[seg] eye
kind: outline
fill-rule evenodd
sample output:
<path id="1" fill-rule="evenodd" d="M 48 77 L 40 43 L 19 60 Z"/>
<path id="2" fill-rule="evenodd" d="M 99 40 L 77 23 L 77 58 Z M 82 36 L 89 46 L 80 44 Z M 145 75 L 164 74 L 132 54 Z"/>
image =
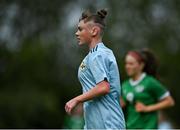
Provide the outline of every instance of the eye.
<path id="1" fill-rule="evenodd" d="M 79 29 L 77 30 L 82 31 L 82 28 L 80 27 L 77 28 Z"/>

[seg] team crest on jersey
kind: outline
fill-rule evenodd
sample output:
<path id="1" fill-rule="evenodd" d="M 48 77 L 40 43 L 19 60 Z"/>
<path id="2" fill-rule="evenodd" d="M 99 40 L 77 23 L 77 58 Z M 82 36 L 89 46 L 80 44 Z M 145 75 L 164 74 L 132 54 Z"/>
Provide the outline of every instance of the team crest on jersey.
<path id="1" fill-rule="evenodd" d="M 144 86 L 140 85 L 139 85 L 135 87 L 136 92 L 143 92 L 144 88 Z"/>
<path id="2" fill-rule="evenodd" d="M 80 69 L 83 70 L 86 68 L 86 65 L 83 61 L 80 66 Z"/>
<path id="3" fill-rule="evenodd" d="M 128 101 L 132 103 L 134 99 L 134 94 L 131 92 L 129 92 L 126 97 Z"/>

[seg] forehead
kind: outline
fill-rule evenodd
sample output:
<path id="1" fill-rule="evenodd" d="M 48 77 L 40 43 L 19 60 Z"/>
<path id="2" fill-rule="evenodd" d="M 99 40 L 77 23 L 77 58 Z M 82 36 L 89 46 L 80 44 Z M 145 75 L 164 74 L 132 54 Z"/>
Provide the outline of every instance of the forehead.
<path id="1" fill-rule="evenodd" d="M 136 58 L 131 55 L 127 55 L 125 59 L 126 61 L 131 62 L 137 62 Z"/>
<path id="2" fill-rule="evenodd" d="M 88 21 L 86 22 L 83 20 L 82 20 L 78 23 L 78 27 L 83 27 L 88 26 L 93 24 L 93 22 L 92 21 Z"/>
<path id="3" fill-rule="evenodd" d="M 84 20 L 82 20 L 78 23 L 78 27 L 80 27 L 85 26 L 86 22 L 85 24 Z"/>

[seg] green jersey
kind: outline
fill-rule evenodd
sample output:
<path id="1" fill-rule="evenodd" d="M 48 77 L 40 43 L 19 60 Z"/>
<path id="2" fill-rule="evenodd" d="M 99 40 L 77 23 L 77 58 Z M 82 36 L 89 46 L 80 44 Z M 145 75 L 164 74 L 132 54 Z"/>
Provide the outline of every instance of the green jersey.
<path id="1" fill-rule="evenodd" d="M 152 77 L 143 73 L 138 81 L 134 81 L 131 79 L 124 82 L 122 86 L 122 94 L 123 99 L 126 104 L 125 114 L 126 118 L 126 124 L 128 129 L 156 129 L 158 124 L 158 116 L 157 111 L 150 112 L 144 113 L 146 112 L 136 112 L 135 105 L 135 104 L 137 101 L 141 102 L 146 105 L 154 104 L 158 102 L 158 100 L 161 100 L 170 95 L 169 94 L 169 93 L 165 88 L 159 81 Z"/>

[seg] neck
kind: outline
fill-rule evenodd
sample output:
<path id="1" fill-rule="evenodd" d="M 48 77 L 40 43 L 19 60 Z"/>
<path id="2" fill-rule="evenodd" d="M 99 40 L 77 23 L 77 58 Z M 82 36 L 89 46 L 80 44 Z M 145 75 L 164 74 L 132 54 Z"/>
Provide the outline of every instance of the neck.
<path id="1" fill-rule="evenodd" d="M 89 45 L 89 50 L 90 50 L 95 47 L 98 43 L 102 42 L 102 39 L 100 38 L 95 38 L 93 39 L 92 39 L 91 43 Z"/>
<path id="2" fill-rule="evenodd" d="M 133 81 L 135 81 L 139 79 L 142 74 L 142 72 L 140 72 L 138 73 L 132 77 Z"/>

